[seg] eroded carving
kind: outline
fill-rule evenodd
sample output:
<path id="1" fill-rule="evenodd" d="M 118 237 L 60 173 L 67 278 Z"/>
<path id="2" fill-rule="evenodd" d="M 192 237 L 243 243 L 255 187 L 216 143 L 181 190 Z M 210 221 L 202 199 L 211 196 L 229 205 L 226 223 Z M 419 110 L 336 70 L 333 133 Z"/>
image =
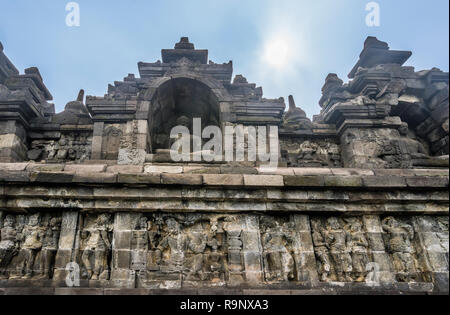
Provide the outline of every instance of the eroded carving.
<path id="1" fill-rule="evenodd" d="M 392 217 L 383 218 L 382 225 L 383 229 L 386 233 L 386 244 L 388 251 L 391 256 L 394 269 L 397 274 L 397 281 L 408 281 L 413 280 L 417 271 L 415 259 L 414 257 L 415 251 L 413 244 L 415 233 L 414 229 L 412 225 L 400 219 Z"/>
<path id="2" fill-rule="evenodd" d="M 343 218 L 331 217 L 326 219 L 321 219 L 315 218 L 311 220 L 312 230 L 312 237 L 314 245 L 314 249 L 317 260 L 320 279 L 325 282 L 331 281 L 348 282 L 365 282 L 367 274 L 367 268 L 370 261 L 368 252 L 369 248 L 369 243 L 360 218 L 355 217 Z"/>
<path id="3" fill-rule="evenodd" d="M 110 267 L 109 266 L 111 248 L 112 228 L 111 215 L 107 214 L 101 214 L 99 215 L 86 217 L 86 220 L 80 234 L 81 240 L 81 261 L 84 268 L 83 276 L 90 280 L 108 280 Z"/>

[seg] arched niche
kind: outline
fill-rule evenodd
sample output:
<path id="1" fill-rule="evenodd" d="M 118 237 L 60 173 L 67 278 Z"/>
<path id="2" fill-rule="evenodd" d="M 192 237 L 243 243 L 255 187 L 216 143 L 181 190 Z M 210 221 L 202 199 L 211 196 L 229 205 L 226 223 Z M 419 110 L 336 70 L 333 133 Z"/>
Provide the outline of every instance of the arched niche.
<path id="1" fill-rule="evenodd" d="M 191 134 L 193 133 L 192 124 L 194 118 L 201 118 L 202 124 L 202 130 L 207 126 L 220 126 L 220 105 L 219 98 L 211 87 L 199 80 L 186 77 L 181 77 L 168 80 L 159 85 L 154 92 L 151 99 L 149 113 L 149 121 L 151 140 L 151 152 L 154 153 L 159 149 L 170 149 L 170 133 L 173 127 L 180 125 L 180 121 L 190 129 Z"/>

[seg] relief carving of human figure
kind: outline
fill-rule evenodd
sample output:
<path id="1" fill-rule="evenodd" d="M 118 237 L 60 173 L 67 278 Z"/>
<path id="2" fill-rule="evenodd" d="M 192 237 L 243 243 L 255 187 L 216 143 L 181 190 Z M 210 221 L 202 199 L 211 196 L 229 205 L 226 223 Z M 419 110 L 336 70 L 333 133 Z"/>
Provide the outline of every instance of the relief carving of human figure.
<path id="1" fill-rule="evenodd" d="M 86 268 L 88 279 L 93 280 L 107 280 L 109 277 L 108 256 L 111 249 L 111 243 L 109 239 L 109 234 L 112 230 L 112 227 L 110 223 L 110 215 L 106 214 L 102 214 L 98 216 L 94 226 L 92 229 L 84 229 L 81 233 L 81 237 L 84 242 L 84 247 L 81 258 L 82 262 Z"/>
<path id="2" fill-rule="evenodd" d="M 48 225 L 45 230 L 44 238 L 43 238 L 40 263 L 40 278 L 45 279 L 49 279 L 51 275 L 51 270 L 52 266 L 58 247 L 61 225 L 61 218 L 54 218 L 49 219 Z"/>
<path id="3" fill-rule="evenodd" d="M 183 270 L 183 266 L 185 253 L 187 246 L 187 237 L 181 230 L 180 224 L 173 218 L 167 218 L 166 221 L 167 229 L 167 233 L 162 239 L 158 245 L 158 249 L 162 254 L 167 248 L 169 251 L 169 258 L 165 261 L 166 265 L 166 271 L 170 273 L 173 272 L 180 272 Z"/>
<path id="4" fill-rule="evenodd" d="M 352 282 L 351 273 L 353 270 L 352 263 L 352 259 L 350 253 L 349 244 L 351 240 L 351 235 L 344 230 L 336 217 L 332 217 L 327 220 L 326 225 L 325 236 L 325 240 L 328 246 L 334 265 L 338 281 L 344 282 L 348 281 Z"/>
<path id="5" fill-rule="evenodd" d="M 331 265 L 330 260 L 328 254 L 328 245 L 325 241 L 324 230 L 320 226 L 320 221 L 311 221 L 313 225 L 313 231 L 312 235 L 314 247 L 315 254 L 320 263 L 319 272 L 322 281 L 326 282 L 331 280 L 329 278 L 331 270 Z"/>
<path id="6" fill-rule="evenodd" d="M 189 234 L 188 241 L 188 249 L 192 254 L 188 262 L 188 267 L 189 271 L 187 277 L 187 278 L 198 277 L 202 280 L 205 280 L 203 272 L 204 260 L 204 253 L 206 249 L 207 243 L 207 234 L 200 232 L 194 232 Z"/>
<path id="7" fill-rule="evenodd" d="M 362 229 L 362 223 L 357 219 L 355 219 L 350 222 L 351 246 L 351 254 L 353 266 L 353 271 L 356 276 L 356 282 L 364 282 L 366 274 L 366 268 L 369 262 L 369 258 L 367 253 L 367 249 L 369 245 L 367 239 L 363 230 Z"/>
<path id="8" fill-rule="evenodd" d="M 0 232 L 0 279 L 5 279 L 8 277 L 6 269 L 10 263 L 13 257 L 18 253 L 17 232 L 14 226 L 15 224 L 15 218 L 11 215 L 7 215 L 4 220 L 3 227 Z"/>
<path id="9" fill-rule="evenodd" d="M 33 275 L 34 267 L 37 254 L 41 251 L 43 245 L 43 241 L 45 234 L 45 227 L 40 226 L 41 218 L 39 214 L 34 214 L 29 217 L 28 224 L 23 228 L 22 232 L 18 234 L 18 239 L 23 242 L 19 253 L 20 257 L 20 262 L 17 267 L 17 274 L 10 278 L 20 278 L 25 270 L 25 275 L 21 278 L 26 279 L 30 279 Z"/>
<path id="10" fill-rule="evenodd" d="M 293 237 L 277 221 L 272 218 L 263 219 L 263 230 L 262 241 L 265 261 L 267 265 L 266 279 L 269 281 L 273 280 L 278 281 L 289 281 L 295 279 L 294 260 L 286 245 L 289 243 L 293 242 Z"/>
<path id="11" fill-rule="evenodd" d="M 406 273 L 415 272 L 415 265 L 413 256 L 414 250 L 412 244 L 414 237 L 414 230 L 412 226 L 408 224 L 400 222 L 393 217 L 387 217 L 382 222 L 383 230 L 388 233 L 388 250 L 392 257 L 395 270 L 400 273 Z"/>

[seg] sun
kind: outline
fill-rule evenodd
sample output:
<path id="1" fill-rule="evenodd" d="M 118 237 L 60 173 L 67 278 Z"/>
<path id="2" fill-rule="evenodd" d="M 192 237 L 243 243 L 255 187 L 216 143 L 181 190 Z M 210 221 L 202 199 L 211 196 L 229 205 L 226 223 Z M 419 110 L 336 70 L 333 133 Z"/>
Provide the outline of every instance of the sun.
<path id="1" fill-rule="evenodd" d="M 291 46 L 289 40 L 286 38 L 281 37 L 277 37 L 267 41 L 264 46 L 263 59 L 265 63 L 274 68 L 280 69 L 286 66 L 289 62 L 291 55 Z"/>

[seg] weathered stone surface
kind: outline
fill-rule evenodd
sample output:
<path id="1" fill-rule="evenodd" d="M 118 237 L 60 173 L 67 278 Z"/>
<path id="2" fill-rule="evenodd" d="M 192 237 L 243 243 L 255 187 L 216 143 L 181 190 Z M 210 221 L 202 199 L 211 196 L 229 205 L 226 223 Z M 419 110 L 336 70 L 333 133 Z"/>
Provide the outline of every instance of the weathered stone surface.
<path id="1" fill-rule="evenodd" d="M 448 177 L 431 177 L 417 176 L 415 177 L 407 177 L 406 180 L 408 187 L 427 187 L 444 188 L 448 187 L 448 183 L 449 183 Z"/>
<path id="2" fill-rule="evenodd" d="M 325 186 L 334 187 L 361 187 L 363 184 L 362 177 L 358 176 L 325 176 L 324 179 L 324 184 Z"/>
<path id="3" fill-rule="evenodd" d="M 324 177 L 322 176 L 284 176 L 284 182 L 285 186 L 302 187 L 319 187 L 324 186 Z"/>
<path id="4" fill-rule="evenodd" d="M 107 173 L 91 173 L 79 172 L 74 175 L 72 182 L 75 183 L 98 183 L 102 184 L 111 183 L 116 183 L 117 181 L 117 174 Z"/>
<path id="5" fill-rule="evenodd" d="M 244 183 L 244 179 L 243 175 L 236 175 L 214 174 L 210 175 L 208 174 L 204 174 L 203 177 L 204 184 L 210 186 L 242 186 Z"/>
<path id="6" fill-rule="evenodd" d="M 24 171 L 29 165 L 29 163 L 0 163 L 0 170 L 5 171 Z"/>
<path id="7" fill-rule="evenodd" d="M 64 170 L 65 166 L 64 164 L 29 164 L 27 168 L 27 171 L 33 172 L 31 171 L 44 172 L 61 172 Z M 71 170 L 66 170 L 69 171 Z"/>
<path id="8" fill-rule="evenodd" d="M 164 173 L 179 174 L 183 172 L 183 168 L 180 166 L 161 166 L 145 165 L 144 170 L 145 173 Z"/>
<path id="9" fill-rule="evenodd" d="M 29 182 L 30 180 L 29 174 L 28 172 L 20 171 L 4 170 L 0 170 L 0 182 Z"/>
<path id="10" fill-rule="evenodd" d="M 106 169 L 107 165 L 69 165 L 69 164 L 65 166 L 64 171 L 68 172 L 83 173 L 95 173 L 104 172 Z"/>
<path id="11" fill-rule="evenodd" d="M 393 188 L 402 187 L 407 187 L 406 180 L 404 177 L 396 176 L 367 176 L 363 177 L 363 182 L 364 186 L 369 187 L 389 187 Z"/>
<path id="12" fill-rule="evenodd" d="M 117 181 L 118 183 L 127 184 L 160 184 L 161 182 L 161 174 L 135 174 L 120 173 L 119 172 Z"/>
<path id="13" fill-rule="evenodd" d="M 257 187 L 259 186 L 268 187 L 279 186 L 277 187 L 284 186 L 283 176 L 277 175 L 244 175 L 244 185 L 247 186 L 253 186 Z"/>
<path id="14" fill-rule="evenodd" d="M 186 174 L 161 174 L 161 182 L 162 184 L 175 185 L 202 185 L 203 183 L 203 179 L 202 175 Z"/>
<path id="15" fill-rule="evenodd" d="M 72 172 L 39 172 L 35 171 L 31 173 L 30 174 L 30 180 L 31 182 L 52 183 L 71 183 L 76 173 Z"/>
<path id="16" fill-rule="evenodd" d="M 111 173 L 133 174 L 135 174 L 142 173 L 144 169 L 143 166 L 137 165 L 113 165 L 107 167 L 106 172 Z"/>
<path id="17" fill-rule="evenodd" d="M 105 97 L 84 97 L 84 91 L 58 115 L 37 68 L 28 68 L 22 76 L 6 57 L 0 44 L 0 162 L 0 183 L 0 294 L 150 294 L 357 294 L 417 294 L 448 293 L 448 229 L 449 199 L 448 192 L 448 74 L 437 69 L 415 72 L 414 68 L 402 66 L 411 52 L 390 50 L 388 44 L 369 36 L 347 84 L 334 73 L 327 76 L 320 101 L 321 113 L 310 120 L 290 95 L 287 112 L 284 99 L 265 99 L 261 89 L 239 74 L 232 80 L 233 64 L 207 63 L 207 50 L 199 50 L 185 37 L 172 50 L 162 50 L 162 61 L 138 64 L 140 78 L 132 74 L 109 86 Z M 219 152 L 215 152 L 213 161 L 206 161 L 205 139 L 200 143 L 196 117 L 202 117 L 201 125 L 247 132 L 242 144 L 236 136 L 231 145 L 244 153 L 244 161 L 233 151 L 233 161 L 224 161 Z M 266 169 L 260 155 L 256 160 L 247 159 L 252 151 L 252 126 L 278 126 L 278 132 L 268 135 L 269 145 L 276 144 L 278 168 Z M 175 139 L 169 134 L 175 125 L 189 130 L 191 147 L 184 161 L 173 161 Z M 65 288 L 68 279 L 79 283 L 80 287 Z"/>

